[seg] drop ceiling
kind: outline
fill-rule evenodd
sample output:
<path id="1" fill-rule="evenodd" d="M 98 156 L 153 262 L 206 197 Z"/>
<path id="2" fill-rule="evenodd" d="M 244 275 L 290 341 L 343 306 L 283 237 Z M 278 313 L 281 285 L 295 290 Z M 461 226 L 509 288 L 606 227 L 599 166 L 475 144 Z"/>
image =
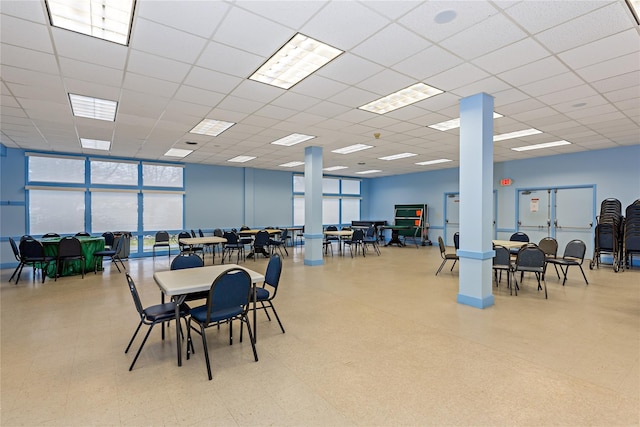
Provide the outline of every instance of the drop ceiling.
<path id="1" fill-rule="evenodd" d="M 536 127 L 543 133 L 494 143 L 495 162 L 640 144 L 640 29 L 625 1 L 136 1 L 129 46 L 125 46 L 50 26 L 44 1 L 0 1 L 1 83 L 0 141 L 5 147 L 56 152 L 303 172 L 304 167 L 284 168 L 280 164 L 304 160 L 305 146 L 322 146 L 324 167 L 347 166 L 336 173 L 351 177 L 364 170 L 382 170 L 362 177 L 386 176 L 459 166 L 459 129 L 439 131 L 426 126 L 459 117 L 459 99 L 485 91 L 495 98 L 495 111 L 505 116 L 494 120 L 495 135 Z M 250 75 L 298 31 L 344 51 L 342 55 L 287 91 L 247 79 Z M 357 107 L 419 82 L 435 87 L 445 92 L 380 116 Z M 115 123 L 72 116 L 68 93 L 114 100 L 119 102 Z M 188 133 L 204 117 L 237 123 L 217 137 Z M 269 144 L 294 132 L 317 137 L 290 147 Z M 109 152 L 81 148 L 79 138 L 111 140 Z M 561 140 L 570 141 L 571 145 L 520 152 L 510 148 Z M 354 144 L 368 144 L 375 148 L 345 155 L 330 152 Z M 195 150 L 182 160 L 163 155 L 171 148 Z M 410 152 L 417 156 L 387 161 L 378 158 Z M 235 156 L 257 156 L 247 163 L 228 163 Z M 446 158 L 453 162 L 421 166 L 414 163 Z"/>

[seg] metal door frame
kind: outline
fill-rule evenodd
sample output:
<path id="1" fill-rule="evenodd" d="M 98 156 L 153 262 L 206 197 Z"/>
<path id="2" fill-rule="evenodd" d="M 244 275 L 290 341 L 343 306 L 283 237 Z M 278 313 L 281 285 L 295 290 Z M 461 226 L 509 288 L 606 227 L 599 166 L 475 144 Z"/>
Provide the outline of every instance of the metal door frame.
<path id="1" fill-rule="evenodd" d="M 446 243 L 447 239 L 448 226 L 447 219 L 447 200 L 450 195 L 460 195 L 459 191 L 454 192 L 444 192 L 443 205 L 443 239 Z M 497 232 L 498 210 L 497 211 L 498 203 L 498 193 L 496 189 L 492 190 L 493 198 L 493 235 L 493 239 L 497 239 Z M 458 229 L 460 225 L 458 222 Z"/>

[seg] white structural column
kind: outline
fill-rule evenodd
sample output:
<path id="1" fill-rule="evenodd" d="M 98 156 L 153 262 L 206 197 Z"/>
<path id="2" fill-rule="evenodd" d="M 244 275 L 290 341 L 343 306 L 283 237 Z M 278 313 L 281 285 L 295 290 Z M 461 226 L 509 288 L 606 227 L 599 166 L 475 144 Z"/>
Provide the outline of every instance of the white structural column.
<path id="1" fill-rule="evenodd" d="M 304 264 L 313 266 L 324 264 L 322 243 L 323 239 L 322 216 L 322 197 L 323 193 L 322 184 L 323 176 L 322 147 L 311 146 L 305 148 L 305 172 L 304 176 L 305 188 L 305 255 Z"/>
<path id="2" fill-rule="evenodd" d="M 493 97 L 484 93 L 480 93 L 460 100 L 460 166 L 459 170 L 460 200 L 460 247 L 457 253 L 460 258 L 458 303 L 480 308 L 488 307 L 494 304 L 492 289 L 492 260 L 494 253 L 492 248 L 493 170 Z"/>

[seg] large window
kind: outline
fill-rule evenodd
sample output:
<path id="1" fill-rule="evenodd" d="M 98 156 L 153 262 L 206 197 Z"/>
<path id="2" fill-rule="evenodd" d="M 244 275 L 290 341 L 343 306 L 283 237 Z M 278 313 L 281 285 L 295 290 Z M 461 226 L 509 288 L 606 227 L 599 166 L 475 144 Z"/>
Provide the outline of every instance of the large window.
<path id="1" fill-rule="evenodd" d="M 352 220 L 360 220 L 360 180 L 328 177 L 323 179 L 322 185 L 323 189 L 322 220 L 324 225 L 350 225 Z M 300 226 L 305 224 L 305 202 L 304 198 L 305 188 L 303 175 L 293 175 L 293 215 L 294 225 Z"/>
<path id="2" fill-rule="evenodd" d="M 157 230 L 177 231 L 183 229 L 184 168 L 180 165 L 153 163 L 81 156 L 60 156 L 35 153 L 27 153 L 28 163 L 28 182 L 26 188 L 28 196 L 28 233 L 36 236 L 50 232 L 62 234 L 74 234 L 79 231 L 87 231 L 92 234 L 101 234 L 106 231 L 132 233 L 130 253 L 143 252 L 147 244 L 137 245 L 147 236 L 153 236 Z"/>

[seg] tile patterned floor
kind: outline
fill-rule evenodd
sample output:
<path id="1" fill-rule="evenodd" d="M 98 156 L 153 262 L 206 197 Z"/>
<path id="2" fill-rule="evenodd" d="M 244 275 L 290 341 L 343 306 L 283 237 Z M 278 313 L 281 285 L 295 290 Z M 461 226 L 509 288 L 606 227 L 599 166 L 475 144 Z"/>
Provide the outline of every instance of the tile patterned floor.
<path id="1" fill-rule="evenodd" d="M 159 329 L 152 333 L 132 373 L 127 370 L 134 354 L 123 353 L 138 320 L 123 274 L 108 265 L 104 274 L 69 277 L 41 284 L 26 270 L 18 286 L 7 282 L 13 270 L 1 271 L 1 426 L 171 425 L 276 426 L 501 426 L 506 425 L 625 426 L 640 425 L 640 269 L 615 274 L 609 266 L 586 272 L 590 284 L 586 287 L 578 270 L 571 270 L 565 287 L 553 274 L 548 275 L 549 300 L 537 291 L 532 278 L 526 278 L 518 296 L 509 296 L 505 280 L 494 290 L 495 306 L 482 310 L 456 304 L 458 267 L 434 276 L 441 259 L 437 247 L 382 248 L 382 256 L 325 258 L 324 266 L 304 267 L 301 249 L 285 258 L 281 286 L 276 304 L 287 333 L 258 313 L 258 362 L 254 363 L 249 342 L 228 344 L 227 326 L 207 331 L 214 378 L 208 382 L 200 340 L 195 342 L 196 355 L 181 367 L 176 367 L 174 327 L 162 342 Z M 152 277 L 154 270 L 169 269 L 167 256 L 126 262 L 146 305 L 158 303 L 161 297 Z M 247 260 L 247 267 L 264 272 L 267 259 Z"/>

